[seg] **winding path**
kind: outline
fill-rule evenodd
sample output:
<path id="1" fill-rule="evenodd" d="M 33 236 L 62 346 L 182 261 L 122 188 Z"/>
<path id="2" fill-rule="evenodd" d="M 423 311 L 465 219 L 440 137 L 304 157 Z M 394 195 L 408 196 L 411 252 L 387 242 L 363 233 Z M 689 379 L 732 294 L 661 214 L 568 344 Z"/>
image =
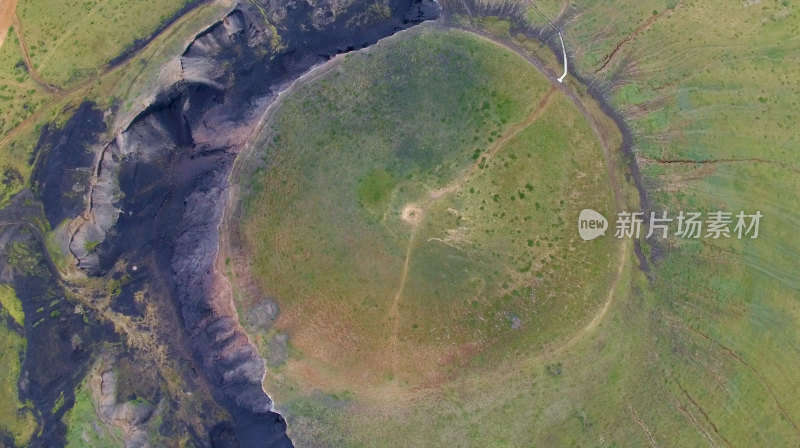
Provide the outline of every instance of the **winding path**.
<path id="1" fill-rule="evenodd" d="M 557 91 L 561 91 L 572 101 L 589 124 L 596 136 L 602 148 L 617 209 L 625 209 L 622 191 L 614 166 L 614 150 L 606 138 L 594 116 L 590 113 L 580 97 L 564 83 L 558 82 L 558 76 L 552 73 L 543 63 L 512 43 L 504 41 L 473 29 L 466 29 L 472 34 L 514 52 L 525 59 L 550 80 L 551 88 L 537 107 L 526 120 L 513 126 L 506 135 L 487 151 L 485 158 L 488 160 L 500 151 L 506 142 L 533 123 L 544 112 Z M 531 359 L 534 362 L 543 361 L 563 352 L 576 344 L 597 329 L 606 317 L 619 291 L 620 283 L 626 268 L 631 245 L 629 241 L 625 240 L 619 244 L 618 259 L 608 293 L 601 307 L 587 324 L 570 337 L 557 345 L 538 354 Z M 408 244 L 401 282 L 397 289 L 390 312 L 393 329 L 389 346 L 392 351 L 393 369 L 396 374 L 399 362 L 398 340 L 399 336 L 399 310 L 405 286 L 412 253 L 417 223 L 413 229 Z M 456 191 L 475 170 L 479 162 L 475 163 L 466 173 L 449 185 L 433 192 L 425 203 L 418 205 L 423 212 L 429 204 Z"/>
<path id="2" fill-rule="evenodd" d="M 34 69 L 24 37 L 23 25 L 15 11 L 18 0 L 0 0 L 0 47 L 7 33 L 7 26 L 3 32 L 5 21 L 13 25 L 19 41 L 24 63 L 28 72 L 35 83 L 52 96 L 50 100 L 12 129 L 0 137 L 0 148 L 4 147 L 13 139 L 36 123 L 44 112 L 48 111 L 51 105 L 60 99 L 69 95 L 77 93 L 94 84 L 116 70 L 148 48 L 155 38 L 162 36 L 186 22 L 190 16 L 198 11 L 200 7 L 212 3 L 207 1 L 199 2 L 176 18 L 167 26 L 150 36 L 147 43 L 140 48 L 128 55 L 120 62 L 102 67 L 102 71 L 96 75 L 88 78 L 66 89 L 61 88 L 48 82 Z M 13 5 L 13 9 L 8 6 Z M 145 58 L 149 61 L 150 57 Z"/>
<path id="3" fill-rule="evenodd" d="M 614 166 L 614 150 L 601 130 L 600 126 L 594 116 L 590 113 L 580 97 L 565 84 L 557 84 L 556 75 L 550 72 L 542 62 L 536 59 L 517 46 L 483 33 L 467 30 L 474 34 L 504 47 L 514 52 L 536 67 L 539 71 L 550 79 L 551 84 L 563 92 L 574 104 L 589 124 L 601 145 L 606 162 L 607 172 L 614 196 L 616 206 L 619 212 L 625 207 L 622 191 Z M 625 239 L 619 246 L 617 268 L 611 283 L 605 302 L 589 323 L 568 339 L 559 345 L 542 353 L 535 357 L 534 361 L 543 360 L 558 354 L 573 346 L 595 330 L 601 324 L 611 307 L 618 292 L 621 279 L 627 265 L 631 245 L 629 240 Z"/>
<path id="4" fill-rule="evenodd" d="M 555 94 L 558 90 L 554 85 L 550 88 L 534 111 L 530 113 L 525 120 L 512 126 L 504 135 L 491 146 L 484 156 L 478 160 L 460 177 L 447 186 L 430 193 L 430 200 L 432 201 L 440 199 L 460 189 L 465 181 L 475 173 L 479 169 L 480 165 L 490 160 L 512 139 L 536 121 L 545 111 L 551 102 Z"/>
<path id="5" fill-rule="evenodd" d="M 608 174 L 617 207 L 621 210 L 623 206 L 623 196 L 613 161 L 616 160 L 615 151 L 601 130 L 600 125 L 584 105 L 581 98 L 569 87 L 569 83 L 559 83 L 556 76 L 540 61 L 513 44 L 470 29 L 456 28 L 515 52 L 526 60 L 551 81 L 551 86 L 538 105 L 525 120 L 511 127 L 484 155 L 488 160 L 499 152 L 507 142 L 533 123 L 546 111 L 547 107 L 559 91 L 572 101 L 589 124 L 601 145 L 608 169 Z M 234 204 L 239 204 L 240 187 L 235 180 L 241 178 L 253 153 L 255 137 L 267 128 L 283 101 L 300 85 L 323 77 L 341 63 L 341 56 L 337 56 L 325 63 L 312 69 L 297 79 L 278 94 L 276 99 L 268 106 L 245 146 L 237 158 L 230 178 L 232 183 L 229 193 L 230 209 L 225 213 L 228 223 L 241 212 Z M 423 214 L 412 222 L 407 221 L 411 227 L 400 281 L 396 290 L 388 315 L 391 322 L 391 332 L 387 349 L 396 375 L 401 358 L 399 349 L 400 309 L 411 264 L 417 229 L 424 216 L 424 210 L 429 204 L 455 192 L 474 171 L 480 162 L 476 162 L 461 176 L 449 185 L 434 191 L 420 204 L 416 205 Z M 605 300 L 588 323 L 566 340 L 533 356 L 529 360 L 537 363 L 557 355 L 582 340 L 600 326 L 611 309 L 624 273 L 629 262 L 630 242 L 625 241 L 619 245 L 617 265 Z M 411 30 L 405 30 L 391 37 L 396 40 Z M 433 24 L 429 26 L 454 27 L 438 24 Z"/>
<path id="6" fill-rule="evenodd" d="M 24 36 L 24 32 L 21 21 L 19 19 L 18 14 L 14 13 L 12 19 L 15 32 L 18 38 L 23 59 L 28 72 L 35 83 L 48 92 L 62 97 L 67 92 L 44 80 L 36 70 L 30 57 L 28 48 Z"/>
<path id="7" fill-rule="evenodd" d="M 395 294 L 389 314 L 389 318 L 392 323 L 392 334 L 390 340 L 390 347 L 393 365 L 393 372 L 397 372 L 400 359 L 398 347 L 400 323 L 399 308 L 403 298 L 403 294 L 407 281 L 411 258 L 417 230 L 420 223 L 425 217 L 425 212 L 431 204 L 459 190 L 463 185 L 486 161 L 490 160 L 505 147 L 508 142 L 531 125 L 544 114 L 558 90 L 555 86 L 551 86 L 535 109 L 522 121 L 514 125 L 499 139 L 491 146 L 484 156 L 474 162 L 465 173 L 443 188 L 431 192 L 428 199 L 421 204 L 414 204 L 415 212 L 419 216 L 413 220 L 404 220 L 412 226 L 407 248 L 400 283 Z"/>

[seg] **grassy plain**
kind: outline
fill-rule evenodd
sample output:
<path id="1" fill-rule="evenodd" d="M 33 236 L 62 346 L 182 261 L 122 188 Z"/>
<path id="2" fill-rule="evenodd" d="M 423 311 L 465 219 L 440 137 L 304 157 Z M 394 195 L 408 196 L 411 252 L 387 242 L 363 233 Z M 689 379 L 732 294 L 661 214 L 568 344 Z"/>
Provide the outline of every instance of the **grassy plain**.
<path id="1" fill-rule="evenodd" d="M 255 275 L 263 291 L 277 299 L 282 311 L 272 333 L 253 335 L 263 351 L 270 351 L 270 338 L 281 332 L 289 335 L 289 359 L 270 371 L 266 387 L 287 410 L 293 436 L 302 443 L 373 441 L 384 446 L 401 446 L 406 442 L 388 433 L 374 434 L 387 417 L 396 427 L 416 425 L 421 414 L 396 414 L 418 396 L 433 395 L 427 415 L 433 425 L 449 424 L 449 409 L 456 394 L 466 396 L 475 384 L 488 385 L 496 374 L 510 374 L 503 367 L 522 365 L 581 331 L 607 300 L 621 262 L 619 241 L 607 239 L 584 244 L 573 229 L 580 209 L 592 207 L 610 214 L 617 210 L 602 149 L 591 127 L 571 101 L 518 55 L 487 40 L 466 33 L 423 28 L 348 57 L 325 77 L 299 87 L 278 109 L 256 148 L 264 165 L 243 181 L 250 194 L 245 196 L 243 228 Z M 510 401 L 504 386 L 491 396 L 522 412 L 528 405 Z M 247 315 L 249 303 L 240 303 L 240 312 Z M 509 437 L 513 427 L 501 430 Z M 521 379 L 512 373 L 509 382 Z"/>
<path id="2" fill-rule="evenodd" d="M 633 294 L 616 301 L 612 314 L 623 317 L 598 332 L 598 339 L 613 336 L 635 356 L 620 357 L 617 352 L 575 352 L 573 361 L 588 372 L 577 375 L 586 385 L 585 389 L 575 384 L 547 398 L 571 397 L 590 415 L 603 411 L 590 431 L 579 427 L 541 430 L 549 436 L 571 437 L 585 445 L 618 446 L 797 446 L 800 402 L 792 391 L 797 389 L 798 303 L 800 293 L 798 225 L 800 214 L 795 197 L 800 183 L 800 157 L 797 151 L 800 135 L 795 118 L 800 96 L 800 75 L 797 71 L 800 13 L 795 3 L 782 1 L 741 2 L 651 1 L 587 2 L 570 1 L 561 27 L 574 62 L 572 69 L 593 80 L 633 129 L 636 154 L 654 210 L 667 210 L 674 216 L 679 211 L 763 212 L 759 239 L 689 241 L 672 237 L 661 245 L 665 255 L 653 265 L 652 282 L 638 284 Z M 508 33 L 504 37 L 543 55 L 554 73 L 560 71 L 560 62 L 533 40 Z M 611 376 L 592 379 L 587 373 L 602 365 Z M 607 404 L 594 410 L 585 404 L 605 396 Z"/>
<path id="3" fill-rule="evenodd" d="M 135 40 L 145 38 L 186 4 L 188 0 L 145 1 L 127 0 L 123 1 L 93 0 L 70 1 L 52 0 L 42 0 L 34 2 L 23 1 L 18 4 L 18 15 L 24 27 L 24 35 L 34 68 L 47 81 L 65 89 L 76 83 L 97 76 L 108 62 L 133 45 Z"/>
<path id="4" fill-rule="evenodd" d="M 26 70 L 20 50 L 19 42 L 16 35 L 11 31 L 0 49 L 0 138 L 20 126 L 50 100 L 50 96 L 35 83 Z M 11 194 L 22 188 L 29 174 L 30 168 L 29 154 L 32 148 L 21 145 L 7 145 L 0 150 L 0 198 L 0 202 L 7 200 Z"/>
<path id="5" fill-rule="evenodd" d="M 654 329 L 660 340 L 655 346 L 666 390 L 683 401 L 684 410 L 674 404 L 650 411 L 650 427 L 658 426 L 668 412 L 687 415 L 683 426 L 653 435 L 655 442 L 661 444 L 692 432 L 715 443 L 736 446 L 792 446 L 800 440 L 800 400 L 793 392 L 798 386 L 797 368 L 798 321 L 800 238 L 796 231 L 800 218 L 795 195 L 800 186 L 800 130 L 796 125 L 797 106 L 800 101 L 800 73 L 793 69 L 800 57 L 798 38 L 800 15 L 797 4 L 783 1 L 713 3 L 712 2 L 624 2 L 614 12 L 604 3 L 577 5 L 589 17 L 603 17 L 604 25 L 579 20 L 569 26 L 572 43 L 584 54 L 608 54 L 626 35 L 642 30 L 622 46 L 599 76 L 619 85 L 611 92 L 615 106 L 626 113 L 636 134 L 637 149 L 656 207 L 672 211 L 693 210 L 761 211 L 765 215 L 758 239 L 711 241 L 669 240 L 667 255 L 654 271 L 652 314 L 659 317 Z M 587 57 L 581 69 L 598 66 Z"/>
<path id="6" fill-rule="evenodd" d="M 18 125 L 32 114 L 49 96 L 42 91 L 32 79 L 26 69 L 23 61 L 18 38 L 12 30 L 4 44 L 0 49 L 0 102 L 2 106 L 0 118 L 0 135 L 4 134 Z"/>
<path id="7" fill-rule="evenodd" d="M 27 347 L 26 339 L 18 327 L 10 325 L 8 318 L 20 324 L 24 321 L 24 314 L 21 309 L 20 303 L 11 287 L 7 285 L 0 285 L 0 340 L 0 398 L 0 432 L 9 434 L 14 440 L 16 445 L 23 446 L 28 442 L 36 429 L 36 420 L 30 408 L 19 401 L 18 384 L 22 360 Z"/>

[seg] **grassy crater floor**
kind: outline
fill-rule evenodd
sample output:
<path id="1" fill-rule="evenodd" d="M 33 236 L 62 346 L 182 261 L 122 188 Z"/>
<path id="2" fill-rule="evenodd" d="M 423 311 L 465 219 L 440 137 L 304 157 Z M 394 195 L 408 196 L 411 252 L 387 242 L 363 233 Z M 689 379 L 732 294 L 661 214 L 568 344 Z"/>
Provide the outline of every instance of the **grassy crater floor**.
<path id="1" fill-rule="evenodd" d="M 307 399 L 315 406 L 333 396 L 356 402 L 391 400 L 426 389 L 438 389 L 463 376 L 490 378 L 498 362 L 527 359 L 584 327 L 606 302 L 619 262 L 619 242 L 609 238 L 584 243 L 577 235 L 577 216 L 583 207 L 611 214 L 616 208 L 602 149 L 588 123 L 571 101 L 522 57 L 489 41 L 467 33 L 424 28 L 401 34 L 368 50 L 346 56 L 324 77 L 305 83 L 288 96 L 266 126 L 254 150 L 261 166 L 244 177 L 241 228 L 255 281 L 280 307 L 279 319 L 269 332 L 248 328 L 267 358 L 279 361 L 270 369 L 268 390 L 280 401 L 302 407 Z M 246 323 L 256 301 L 241 296 L 238 305 Z M 315 417 L 308 434 L 323 434 L 326 423 Z M 289 422 L 297 437 L 303 440 L 303 424 Z"/>

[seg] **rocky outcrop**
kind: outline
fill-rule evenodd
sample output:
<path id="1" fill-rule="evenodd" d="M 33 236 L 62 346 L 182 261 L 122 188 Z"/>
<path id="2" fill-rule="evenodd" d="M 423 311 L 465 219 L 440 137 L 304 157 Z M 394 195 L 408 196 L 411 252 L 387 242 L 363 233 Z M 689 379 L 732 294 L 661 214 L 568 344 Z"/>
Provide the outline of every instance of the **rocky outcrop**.
<path id="1" fill-rule="evenodd" d="M 152 104 L 135 117 L 113 140 L 100 150 L 89 189 L 84 213 L 72 222 L 69 249 L 78 262 L 79 267 L 92 274 L 103 272 L 100 260 L 106 238 L 124 212 L 124 185 L 119 184 L 124 165 L 160 163 L 176 152 L 190 148 L 199 152 L 242 145 L 246 137 L 249 122 L 243 122 L 239 114 L 226 119 L 224 110 L 233 106 L 224 102 L 224 93 L 235 81 L 230 61 L 238 59 L 246 48 L 253 54 L 272 37 L 270 30 L 249 18 L 242 9 L 234 9 L 231 13 L 198 35 L 180 57 L 181 79 L 158 95 Z"/>
<path id="2" fill-rule="evenodd" d="M 90 102 L 84 102 L 74 112 L 71 118 L 60 128 L 47 124 L 42 130 L 34 152 L 34 157 L 39 157 L 32 176 L 34 189 L 38 198 L 45 205 L 45 215 L 52 229 L 58 227 L 64 220 L 73 218 L 84 209 L 84 198 L 89 188 L 89 180 L 93 172 L 94 155 L 100 138 L 107 130 L 103 112 Z"/>
<path id="3" fill-rule="evenodd" d="M 145 402 L 129 402 L 118 403 L 117 398 L 117 379 L 113 369 L 103 364 L 99 370 L 91 374 L 88 382 L 98 417 L 106 426 L 117 428 L 122 432 L 126 448 L 143 448 L 151 446 L 147 431 L 147 427 L 157 408 L 152 404 Z"/>
<path id="4" fill-rule="evenodd" d="M 281 23 L 286 22 L 290 15 L 301 16 L 305 15 L 306 22 L 311 24 L 315 29 L 320 29 L 336 20 L 338 15 L 354 2 L 354 0 L 267 0 L 265 3 L 265 8 L 271 20 L 276 23 Z"/>
<path id="5" fill-rule="evenodd" d="M 219 63 L 221 59 L 229 58 L 228 52 L 235 48 L 245 45 L 251 48 L 262 45 L 272 37 L 269 29 L 257 26 L 246 18 L 245 14 L 239 10 L 234 10 L 222 20 L 199 35 L 187 48 L 180 59 L 183 79 L 188 82 L 206 85 L 223 91 L 230 82 L 231 73 L 224 65 Z"/>
<path id="6" fill-rule="evenodd" d="M 219 300 L 219 294 L 212 294 L 213 266 L 219 245 L 217 227 L 221 219 L 227 196 L 227 177 L 236 152 L 245 142 L 254 123 L 271 97 L 270 88 L 262 88 L 258 96 L 241 102 L 243 95 L 234 88 L 237 73 L 232 67 L 245 71 L 260 58 L 254 56 L 271 36 L 269 30 L 253 18 L 252 11 L 236 9 L 197 37 L 181 56 L 182 79 L 165 90 L 100 151 L 83 213 L 72 222 L 69 248 L 81 268 L 91 275 L 100 275 L 113 267 L 120 259 L 137 260 L 155 252 L 160 263 L 156 268 L 171 285 L 187 331 L 198 359 L 223 403 L 227 402 L 234 418 L 242 414 L 252 421 L 262 421 L 259 432 L 266 446 L 288 446 L 283 418 L 272 412 L 272 402 L 262 389 L 261 382 L 265 372 L 264 363 L 240 326 L 229 300 Z M 102 418 L 117 425 L 125 421 L 127 446 L 141 446 L 143 434 L 129 418 L 142 409 L 109 401 L 101 406 Z M 113 372 L 103 372 L 103 391 L 113 386 Z"/>
<path id="7" fill-rule="evenodd" d="M 24 334 L 27 340 L 27 349 L 23 358 L 19 379 L 19 400 L 34 409 L 39 426 L 28 446 L 62 446 L 67 429 L 62 420 L 64 414 L 74 403 L 74 388 L 80 383 L 94 356 L 97 344 L 115 340 L 110 326 L 98 322 L 96 314 L 67 298 L 70 294 L 59 280 L 57 271 L 45 248 L 45 236 L 41 229 L 41 207 L 32 192 L 24 190 L 12 199 L 11 203 L 0 211 L 0 276 L 4 284 L 12 286 L 25 314 L 24 324 L 9 320 L 12 329 Z"/>
<path id="8" fill-rule="evenodd" d="M 373 3 L 363 0 L 312 0 L 283 3 L 263 0 L 259 6 L 243 1 L 221 20 L 196 36 L 180 57 L 180 75 L 178 81 L 166 87 L 128 123 L 112 127 L 121 130 L 98 150 L 83 212 L 70 223 L 68 245 L 80 268 L 90 275 L 100 275 L 124 265 L 145 265 L 169 286 L 198 362 L 219 400 L 229 409 L 233 425 L 215 425 L 211 443 L 219 446 L 232 435 L 240 446 L 290 446 L 284 419 L 273 411 L 273 403 L 261 387 L 266 365 L 240 325 L 226 278 L 213 268 L 219 251 L 219 228 L 228 199 L 228 179 L 235 157 L 250 137 L 262 114 L 280 89 L 313 66 L 340 52 L 363 47 L 427 17 L 419 0 L 393 0 L 390 16 L 355 29 L 342 15 L 362 12 Z M 262 10 L 281 25 L 280 50 L 272 48 L 272 27 L 264 21 Z M 109 403 L 109 418 L 132 410 Z M 274 319 L 274 306 L 255 320 L 266 322 Z"/>

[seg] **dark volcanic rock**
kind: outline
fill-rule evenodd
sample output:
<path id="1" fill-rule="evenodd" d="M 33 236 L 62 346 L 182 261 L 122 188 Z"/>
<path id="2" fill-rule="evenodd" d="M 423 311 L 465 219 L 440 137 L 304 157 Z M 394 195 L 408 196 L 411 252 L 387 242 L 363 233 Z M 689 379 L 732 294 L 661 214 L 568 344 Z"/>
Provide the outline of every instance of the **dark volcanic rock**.
<path id="1" fill-rule="evenodd" d="M 434 19 L 440 15 L 442 11 L 441 5 L 437 2 L 433 0 L 418 0 L 413 2 L 413 3 L 406 13 L 405 20 L 409 22 L 419 22 Z"/>
<path id="2" fill-rule="evenodd" d="M 353 0 L 324 0 L 320 1 L 308 0 L 267 0 L 262 2 L 272 21 L 276 23 L 284 23 L 290 18 L 300 19 L 317 29 L 321 28 L 335 20 L 338 14 L 355 1 Z"/>
<path id="3" fill-rule="evenodd" d="M 32 200 L 30 192 L 24 191 L 14 198 L 11 205 L 0 211 L 0 221 L 20 223 L 3 226 L 0 230 L 0 271 L 3 282 L 12 285 L 25 313 L 25 334 L 28 344 L 19 379 L 19 395 L 23 402 L 30 401 L 35 409 L 41 430 L 36 432 L 30 443 L 31 447 L 63 446 L 67 428 L 62 421 L 63 414 L 74 404 L 74 390 L 87 371 L 98 345 L 104 341 L 114 341 L 114 332 L 109 326 L 98 323 L 94 314 L 67 298 L 68 294 L 58 280 L 58 274 L 47 255 L 38 226 L 29 223 L 40 216 L 41 211 Z"/>
<path id="4" fill-rule="evenodd" d="M 229 422 L 224 422 L 216 425 L 211 431 L 210 436 L 212 448 L 238 448 L 239 446 L 236 436 L 235 428 Z"/>
<path id="5" fill-rule="evenodd" d="M 266 332 L 271 327 L 278 315 L 279 310 L 277 305 L 273 300 L 267 299 L 262 299 L 262 300 L 253 305 L 247 315 L 241 317 L 246 325 L 256 331 Z"/>
<path id="6" fill-rule="evenodd" d="M 223 63 L 227 60 L 234 60 L 241 55 L 241 51 L 230 51 L 234 49 L 241 50 L 247 48 L 251 49 L 269 42 L 273 36 L 269 29 L 260 27 L 249 21 L 241 10 L 234 10 L 222 20 L 197 36 L 195 40 L 189 45 L 181 57 L 182 78 L 188 82 L 203 84 L 222 90 L 230 84 L 231 78 L 231 73 Z"/>
<path id="7" fill-rule="evenodd" d="M 53 229 L 65 220 L 74 218 L 83 211 L 85 195 L 89 187 L 88 181 L 92 174 L 94 157 L 95 152 L 93 146 L 97 145 L 99 136 L 106 131 L 103 114 L 93 103 L 83 102 L 61 130 L 48 125 L 42 131 L 34 153 L 42 155 L 33 174 L 33 181 L 37 195 L 44 205 L 45 215 Z"/>
<path id="8" fill-rule="evenodd" d="M 99 169 L 87 196 L 90 206 L 84 216 L 74 222 L 70 250 L 87 273 L 97 275 L 110 271 L 121 259 L 142 267 L 150 260 L 156 260 L 146 269 L 169 284 L 196 357 L 218 400 L 227 407 L 234 422 L 216 425 L 210 435 L 214 446 L 268 447 L 291 447 L 283 417 L 272 411 L 272 402 L 261 387 L 266 365 L 240 325 L 224 278 L 213 269 L 219 248 L 219 228 L 228 198 L 228 178 L 235 158 L 278 91 L 301 74 L 338 53 L 370 45 L 380 39 L 439 12 L 436 4 L 414 0 L 390 0 L 391 16 L 352 24 L 348 18 L 360 15 L 373 4 L 367 0 L 328 1 L 262 2 L 274 19 L 279 17 L 280 51 L 272 50 L 273 31 L 265 22 L 260 9 L 249 2 L 241 2 L 227 16 L 198 35 L 180 57 L 181 81 L 165 89 L 106 146 L 99 157 Z M 255 319 L 260 324 L 270 324 L 278 308 L 272 307 Z"/>

